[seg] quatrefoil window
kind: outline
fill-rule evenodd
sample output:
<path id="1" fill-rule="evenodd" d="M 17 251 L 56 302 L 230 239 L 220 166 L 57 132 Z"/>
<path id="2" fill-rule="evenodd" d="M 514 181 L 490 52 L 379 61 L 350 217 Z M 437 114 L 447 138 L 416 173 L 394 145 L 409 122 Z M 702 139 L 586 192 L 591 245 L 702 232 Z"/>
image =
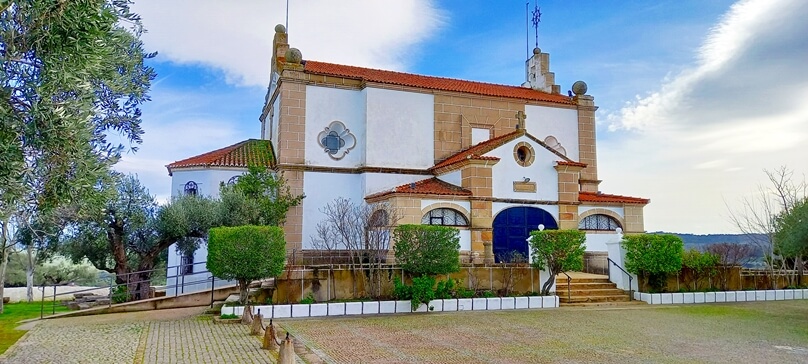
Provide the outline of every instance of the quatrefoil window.
<path id="1" fill-rule="evenodd" d="M 324 150 L 332 159 L 339 160 L 349 153 L 356 145 L 356 138 L 342 122 L 338 121 L 333 121 L 331 124 L 318 134 L 318 141 L 320 145 Z"/>

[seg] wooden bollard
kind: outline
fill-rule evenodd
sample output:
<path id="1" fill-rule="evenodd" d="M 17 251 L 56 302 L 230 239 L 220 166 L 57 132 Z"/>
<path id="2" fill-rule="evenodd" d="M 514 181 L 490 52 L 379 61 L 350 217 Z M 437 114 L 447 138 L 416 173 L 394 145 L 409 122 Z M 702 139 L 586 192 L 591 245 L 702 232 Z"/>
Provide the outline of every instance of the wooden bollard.
<path id="1" fill-rule="evenodd" d="M 242 324 L 249 325 L 253 322 L 253 319 L 252 306 L 248 304 L 244 306 L 244 310 L 241 321 Z"/>
<path id="2" fill-rule="evenodd" d="M 281 364 L 295 364 L 295 354 L 292 340 L 287 332 L 286 338 L 281 342 L 279 354 L 279 358 L 278 363 Z"/>
<path id="3" fill-rule="evenodd" d="M 259 308 L 257 315 L 254 318 L 252 323 L 250 335 L 260 335 L 263 333 L 263 329 L 262 316 Z"/>
<path id="4" fill-rule="evenodd" d="M 264 334 L 263 341 L 262 349 L 269 350 L 276 350 L 279 348 L 277 342 L 277 335 L 271 318 L 269 324 Z"/>

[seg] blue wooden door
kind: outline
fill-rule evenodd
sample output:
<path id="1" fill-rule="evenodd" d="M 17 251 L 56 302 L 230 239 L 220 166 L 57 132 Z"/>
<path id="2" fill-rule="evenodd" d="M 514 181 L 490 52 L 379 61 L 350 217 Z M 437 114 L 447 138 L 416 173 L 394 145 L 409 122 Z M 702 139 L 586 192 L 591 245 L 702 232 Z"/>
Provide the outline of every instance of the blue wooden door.
<path id="1" fill-rule="evenodd" d="M 528 246 L 527 239 L 531 231 L 537 230 L 539 225 L 543 224 L 546 229 L 557 229 L 557 224 L 552 215 L 543 209 L 532 207 L 513 207 L 502 211 L 497 215 L 493 223 L 493 251 L 496 261 L 499 262 L 508 257 L 511 252 L 517 252 L 527 259 L 528 255 Z"/>

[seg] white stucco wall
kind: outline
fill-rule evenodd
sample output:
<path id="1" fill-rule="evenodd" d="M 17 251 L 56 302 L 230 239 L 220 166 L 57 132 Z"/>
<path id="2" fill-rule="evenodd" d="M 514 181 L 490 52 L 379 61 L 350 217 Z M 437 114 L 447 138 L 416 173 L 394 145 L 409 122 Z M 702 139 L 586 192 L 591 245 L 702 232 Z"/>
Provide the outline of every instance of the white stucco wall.
<path id="1" fill-rule="evenodd" d="M 470 251 L 471 249 L 471 231 L 468 229 L 460 229 L 459 232 L 459 243 L 460 247 L 459 250 L 462 251 Z"/>
<path id="2" fill-rule="evenodd" d="M 307 165 L 320 166 L 355 167 L 362 166 L 364 159 L 366 134 L 365 133 L 365 99 L 363 91 L 341 89 L 306 85 L 306 117 L 305 140 L 305 159 Z M 334 121 L 341 121 L 356 139 L 356 145 L 349 153 L 339 160 L 332 159 L 319 144 L 318 135 Z"/>
<path id="3" fill-rule="evenodd" d="M 272 142 L 274 149 L 275 155 L 277 155 L 277 149 L 279 134 L 280 97 L 278 97 L 273 104 L 274 111 L 270 123 L 271 127 L 270 127 L 268 132 L 271 133 L 266 137 L 269 137 Z"/>
<path id="4" fill-rule="evenodd" d="M 366 88 L 365 92 L 367 100 L 367 134 L 366 165 L 378 167 L 410 168 L 425 169 L 434 165 L 434 99 L 433 95 L 383 89 Z"/>
<path id="5" fill-rule="evenodd" d="M 523 136 L 504 145 L 485 155 L 499 157 L 500 161 L 492 167 L 493 179 L 493 197 L 498 198 L 507 198 L 552 201 L 558 201 L 558 181 L 557 172 L 554 168 L 556 161 L 561 158 L 549 151 L 529 138 Z M 529 167 L 520 166 L 516 161 L 513 155 L 514 147 L 520 142 L 525 142 L 531 145 L 535 154 L 535 160 Z M 513 181 L 522 181 L 524 177 L 530 178 L 530 182 L 537 182 L 537 192 L 513 192 Z"/>
<path id="6" fill-rule="evenodd" d="M 586 251 L 600 251 L 604 252 L 607 251 L 607 243 L 615 243 L 619 242 L 622 238 L 622 234 L 618 234 L 617 232 L 610 232 L 606 233 L 601 232 L 597 233 L 587 233 L 585 245 L 586 245 Z"/>
<path id="7" fill-rule="evenodd" d="M 185 184 L 190 181 L 193 181 L 198 185 L 198 195 L 210 196 L 215 198 L 219 196 L 219 189 L 221 181 L 225 183 L 232 177 L 240 175 L 246 172 L 246 170 L 240 169 L 218 169 L 207 168 L 203 169 L 176 169 L 172 172 L 171 193 L 172 197 L 177 196 L 183 193 Z"/>
<path id="8" fill-rule="evenodd" d="M 457 186 L 461 186 L 462 180 L 462 172 L 458 170 L 458 171 L 451 172 L 437 177 L 439 178 L 439 179 L 443 181 Z"/>
<path id="9" fill-rule="evenodd" d="M 396 187 L 407 184 L 430 178 L 429 176 L 423 175 L 414 175 L 382 173 L 364 173 L 363 175 L 364 190 L 365 196 L 368 195 L 384 191 L 388 191 Z"/>
<path id="10" fill-rule="evenodd" d="M 547 136 L 552 135 L 560 142 L 566 151 L 569 158 L 576 161 L 579 161 L 578 127 L 577 110 L 573 109 L 557 108 L 543 106 L 529 105 L 525 105 L 525 112 L 527 116 L 526 123 L 527 132 L 543 141 Z"/>
<path id="11" fill-rule="evenodd" d="M 311 238 L 317 236 L 316 229 L 316 225 L 326 217 L 319 210 L 329 203 L 340 197 L 348 199 L 355 203 L 364 204 L 364 197 L 362 185 L 362 176 L 358 174 L 348 174 L 313 172 L 304 172 L 304 192 L 306 196 L 303 202 L 303 226 L 302 230 L 303 244 L 303 249 L 313 249 Z"/>
<path id="12" fill-rule="evenodd" d="M 490 139 L 491 133 L 490 129 L 482 128 L 472 128 L 472 145 L 485 141 Z"/>

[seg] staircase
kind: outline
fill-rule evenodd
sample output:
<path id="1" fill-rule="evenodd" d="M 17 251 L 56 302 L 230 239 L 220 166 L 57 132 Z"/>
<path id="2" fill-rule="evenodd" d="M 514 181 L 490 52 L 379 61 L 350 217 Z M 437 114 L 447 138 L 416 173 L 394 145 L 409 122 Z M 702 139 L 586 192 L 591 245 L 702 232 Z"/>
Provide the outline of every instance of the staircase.
<path id="1" fill-rule="evenodd" d="M 584 307 L 601 306 L 624 306 L 645 304 L 645 302 L 639 301 L 630 301 L 628 292 L 617 288 L 615 283 L 609 281 L 608 276 L 576 272 L 567 272 L 572 279 L 570 283 L 569 296 L 567 286 L 567 276 L 561 273 L 556 279 L 556 295 L 559 296 L 559 304 L 563 307 L 580 306 Z"/>

